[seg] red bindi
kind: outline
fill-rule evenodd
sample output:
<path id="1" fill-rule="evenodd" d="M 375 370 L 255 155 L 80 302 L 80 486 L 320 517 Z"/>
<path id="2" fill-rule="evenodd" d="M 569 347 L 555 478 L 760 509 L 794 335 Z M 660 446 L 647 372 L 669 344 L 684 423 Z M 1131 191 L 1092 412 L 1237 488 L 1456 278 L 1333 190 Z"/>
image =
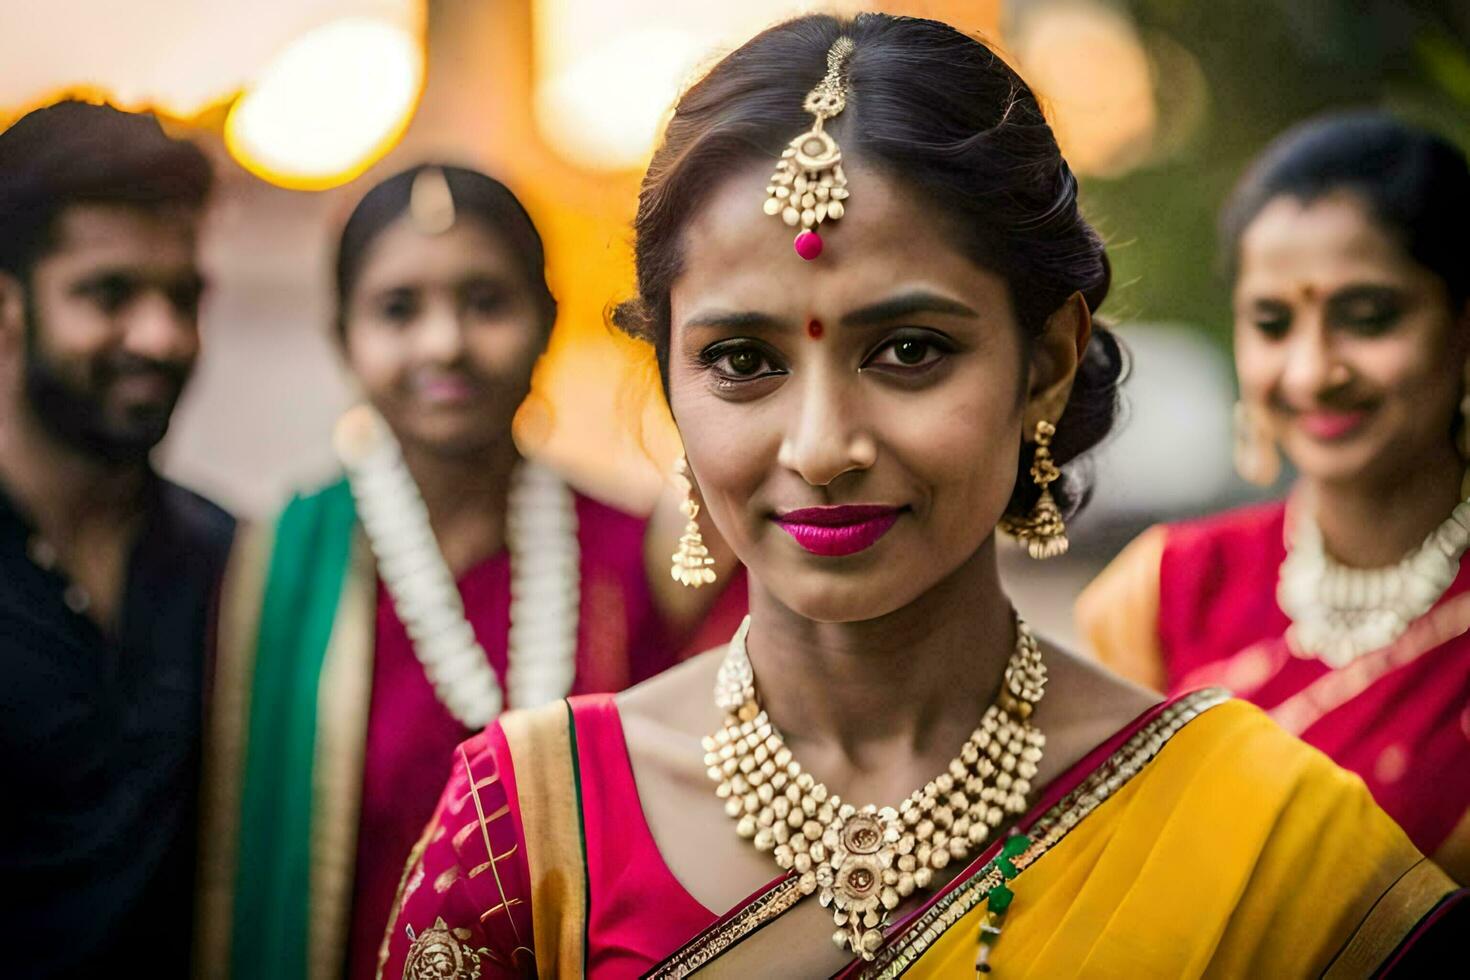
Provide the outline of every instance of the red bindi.
<path id="1" fill-rule="evenodd" d="M 807 333 L 810 338 L 814 340 L 820 340 L 824 333 L 824 326 L 820 320 L 813 318 L 808 321 L 807 328 Z"/>

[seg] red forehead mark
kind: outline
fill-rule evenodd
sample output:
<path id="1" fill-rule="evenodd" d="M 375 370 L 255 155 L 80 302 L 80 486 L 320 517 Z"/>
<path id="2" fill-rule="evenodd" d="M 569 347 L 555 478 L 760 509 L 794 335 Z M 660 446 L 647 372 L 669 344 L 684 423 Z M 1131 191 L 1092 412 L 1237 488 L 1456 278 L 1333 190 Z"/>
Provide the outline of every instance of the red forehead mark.
<path id="1" fill-rule="evenodd" d="M 1300 291 L 1303 301 L 1310 302 L 1314 301 L 1317 296 L 1317 290 L 1314 284 L 1305 284 L 1301 286 Z"/>
<path id="2" fill-rule="evenodd" d="M 808 336 L 815 341 L 821 339 L 824 333 L 824 326 L 820 320 L 813 318 L 808 321 L 806 329 Z"/>

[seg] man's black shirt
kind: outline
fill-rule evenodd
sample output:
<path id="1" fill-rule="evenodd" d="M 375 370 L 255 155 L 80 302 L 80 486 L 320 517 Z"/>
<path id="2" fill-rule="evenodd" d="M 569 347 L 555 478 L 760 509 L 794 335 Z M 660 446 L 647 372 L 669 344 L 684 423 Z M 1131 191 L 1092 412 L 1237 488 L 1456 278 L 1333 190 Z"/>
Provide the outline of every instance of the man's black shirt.
<path id="1" fill-rule="evenodd" d="M 225 511 L 187 490 L 154 477 L 150 483 L 145 516 L 129 561 L 115 637 L 109 636 L 82 612 L 78 593 L 50 563 L 26 519 L 0 488 L 0 794 L 0 975 L 29 977 L 75 976 L 129 965 L 157 977 L 186 975 L 192 929 L 195 843 L 204 678 L 218 588 L 235 526 Z"/>

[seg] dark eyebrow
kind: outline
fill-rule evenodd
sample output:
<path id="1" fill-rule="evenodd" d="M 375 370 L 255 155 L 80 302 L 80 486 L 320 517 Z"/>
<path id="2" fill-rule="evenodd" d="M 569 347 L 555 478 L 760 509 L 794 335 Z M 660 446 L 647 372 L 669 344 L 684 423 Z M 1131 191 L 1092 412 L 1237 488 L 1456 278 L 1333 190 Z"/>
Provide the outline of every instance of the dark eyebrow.
<path id="1" fill-rule="evenodd" d="M 845 326 L 866 326 L 879 325 L 919 313 L 934 313 L 975 318 L 980 315 L 964 303 L 925 290 L 906 293 L 850 312 L 841 317 L 840 323 Z M 726 312 L 722 311 L 696 314 L 684 323 L 686 328 L 703 327 L 736 330 L 761 328 L 775 330 L 791 329 L 791 324 L 782 318 L 755 311 Z"/>
<path id="2" fill-rule="evenodd" d="M 208 285 L 206 278 L 196 269 L 189 269 L 177 275 L 159 274 L 149 270 L 125 266 L 121 267 L 105 267 L 92 270 L 71 284 L 72 291 L 84 291 L 102 286 L 123 284 L 143 288 L 186 289 L 201 293 Z"/>
<path id="3" fill-rule="evenodd" d="M 1329 294 L 1328 302 L 1344 302 L 1362 299 L 1393 300 L 1403 296 L 1404 290 L 1396 286 L 1376 283 L 1353 283 Z"/>
<path id="4" fill-rule="evenodd" d="M 1279 310 L 1289 308 L 1289 303 L 1282 299 L 1272 296 L 1259 296 L 1250 298 L 1249 302 L 1252 308 Z"/>
<path id="5" fill-rule="evenodd" d="M 918 291 L 903 294 L 850 312 L 842 317 L 840 323 L 845 326 L 866 326 L 879 325 L 919 313 L 933 313 L 976 318 L 979 314 L 968 306 L 955 300 L 931 292 Z"/>
<path id="6" fill-rule="evenodd" d="M 778 317 L 772 315 L 754 311 L 726 312 L 717 310 L 706 313 L 700 313 L 688 319 L 684 325 L 685 329 L 699 327 L 735 330 L 758 328 L 778 330 L 790 328 L 790 324 Z"/>

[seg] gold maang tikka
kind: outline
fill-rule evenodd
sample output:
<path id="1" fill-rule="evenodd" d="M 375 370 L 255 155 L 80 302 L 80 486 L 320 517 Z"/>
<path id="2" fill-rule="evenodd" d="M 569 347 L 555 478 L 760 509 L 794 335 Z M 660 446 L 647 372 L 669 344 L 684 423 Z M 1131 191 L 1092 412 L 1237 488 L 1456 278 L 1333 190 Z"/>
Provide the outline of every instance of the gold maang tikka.
<path id="1" fill-rule="evenodd" d="M 456 214 L 452 192 L 443 168 L 432 166 L 421 169 L 414 179 L 410 189 L 409 216 L 412 224 L 421 233 L 427 235 L 437 235 L 448 231 L 455 224 Z"/>
<path id="2" fill-rule="evenodd" d="M 812 127 L 788 143 L 766 189 L 765 214 L 774 216 L 779 215 L 786 225 L 801 228 L 793 243 L 796 252 L 805 260 L 813 260 L 821 254 L 824 242 L 815 229 L 825 220 L 840 220 L 845 210 L 843 202 L 848 198 L 847 182 L 841 164 L 841 151 L 833 137 L 825 132 L 824 124 L 844 110 L 847 96 L 846 65 L 854 49 L 853 39 L 845 36 L 837 39 L 828 51 L 826 75 L 805 97 L 804 109 L 815 118 Z"/>

